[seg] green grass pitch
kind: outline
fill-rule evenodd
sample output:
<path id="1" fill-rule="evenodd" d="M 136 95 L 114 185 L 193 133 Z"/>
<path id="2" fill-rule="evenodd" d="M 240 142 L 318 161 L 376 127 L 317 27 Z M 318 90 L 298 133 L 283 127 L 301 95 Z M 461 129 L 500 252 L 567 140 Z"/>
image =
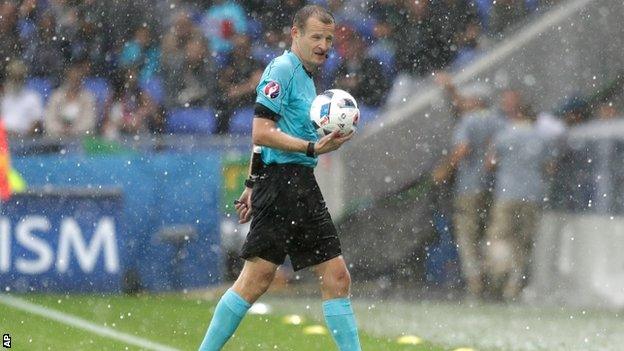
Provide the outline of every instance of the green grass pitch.
<path id="1" fill-rule="evenodd" d="M 216 302 L 190 298 L 180 295 L 148 295 L 139 297 L 86 295 L 44 295 L 32 294 L 18 296 L 24 300 L 87 320 L 93 323 L 181 350 L 196 350 L 202 339 Z M 0 304 L 0 333 L 10 333 L 12 340 L 12 350 L 141 350 L 138 347 L 72 327 L 49 319 Z M 265 315 L 247 315 L 235 335 L 225 347 L 225 351 L 244 350 L 293 350 L 302 351 L 337 350 L 328 334 L 314 335 L 304 333 L 306 327 L 317 325 L 325 326 L 323 322 L 304 316 L 303 323 L 296 325 L 284 323 L 284 316 L 269 314 Z M 441 351 L 445 349 L 426 343 L 415 345 L 399 345 L 395 339 L 375 338 L 361 331 L 362 349 L 386 351 L 396 350 L 429 351 Z"/>

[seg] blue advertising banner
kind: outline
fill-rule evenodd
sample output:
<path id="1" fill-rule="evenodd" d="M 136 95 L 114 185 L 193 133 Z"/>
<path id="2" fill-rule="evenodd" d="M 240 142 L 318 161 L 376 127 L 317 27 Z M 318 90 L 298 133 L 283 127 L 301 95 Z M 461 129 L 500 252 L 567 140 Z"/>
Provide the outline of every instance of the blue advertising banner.
<path id="1" fill-rule="evenodd" d="M 126 256 L 122 245 L 124 232 L 120 230 L 123 225 L 121 216 L 123 212 L 121 190 L 107 190 L 91 191 L 66 189 L 68 190 L 41 190 L 13 196 L 10 201 L 3 203 L 0 218 L 0 286 L 4 290 L 23 292 L 53 291 L 58 292 L 117 292 L 121 290 L 121 279 L 124 268 L 123 258 Z"/>
<path id="2" fill-rule="evenodd" d="M 221 214 L 219 210 L 221 178 L 220 152 L 199 151 L 194 153 L 174 152 L 162 152 L 157 154 L 133 153 L 110 155 L 88 155 L 76 153 L 61 155 L 30 155 L 14 157 L 11 164 L 22 174 L 29 187 L 47 187 L 76 188 L 97 190 L 112 187 L 121 189 L 123 196 L 123 208 L 119 208 L 117 214 L 123 223 L 118 234 L 123 269 L 122 276 L 127 276 L 142 288 L 151 291 L 164 291 L 203 287 L 219 282 L 221 274 L 220 222 Z M 40 206 L 41 215 L 48 216 L 48 210 Z M 93 226 L 98 223 L 94 216 Z M 101 271 L 107 267 L 97 266 Z M 57 250 L 52 253 L 57 258 Z"/>

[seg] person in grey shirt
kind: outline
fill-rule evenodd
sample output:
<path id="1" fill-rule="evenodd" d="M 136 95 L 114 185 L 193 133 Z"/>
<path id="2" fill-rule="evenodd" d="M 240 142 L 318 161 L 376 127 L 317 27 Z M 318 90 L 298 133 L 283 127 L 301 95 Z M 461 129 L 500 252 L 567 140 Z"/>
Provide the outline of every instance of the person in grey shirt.
<path id="1" fill-rule="evenodd" d="M 524 282 L 527 265 L 541 208 L 546 189 L 545 175 L 549 161 L 554 158 L 552 143 L 537 130 L 535 123 L 535 115 L 528 106 L 523 106 L 517 113 L 509 116 L 510 123 L 494 137 L 488 158 L 488 168 L 495 170 L 496 181 L 493 206 L 487 233 L 488 243 L 486 257 L 486 265 L 491 288 L 496 297 L 509 301 L 515 300 L 521 292 Z"/>
<path id="2" fill-rule="evenodd" d="M 455 171 L 454 208 L 453 222 L 455 239 L 457 244 L 461 261 L 462 273 L 469 295 L 477 298 L 482 296 L 484 286 L 483 281 L 484 275 L 482 241 L 484 235 L 488 209 L 488 191 L 491 179 L 485 167 L 487 150 L 494 134 L 503 127 L 504 123 L 490 107 L 490 88 L 482 83 L 474 83 L 460 90 L 456 91 L 449 78 L 441 75 L 438 80 L 450 94 L 458 111 L 458 122 L 455 128 L 453 138 L 453 148 L 448 158 L 435 168 L 433 176 L 435 182 L 439 184 L 448 181 Z"/>

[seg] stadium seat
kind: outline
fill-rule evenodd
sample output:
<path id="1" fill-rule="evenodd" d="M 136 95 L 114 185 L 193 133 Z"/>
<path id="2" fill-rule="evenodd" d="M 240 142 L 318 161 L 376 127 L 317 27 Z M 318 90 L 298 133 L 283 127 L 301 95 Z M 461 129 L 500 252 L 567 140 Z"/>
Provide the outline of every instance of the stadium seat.
<path id="1" fill-rule="evenodd" d="M 380 46 L 378 47 L 374 47 L 375 50 L 370 50 L 368 54 L 370 57 L 378 61 L 381 65 L 382 71 L 387 79 L 393 80 L 395 75 L 395 53 L 388 50 L 384 47 Z"/>
<path id="2" fill-rule="evenodd" d="M 216 123 L 216 117 L 214 111 L 209 108 L 189 108 L 187 109 L 174 109 L 169 113 L 166 124 L 166 130 L 168 133 L 179 134 L 211 134 L 215 131 Z"/>
<path id="3" fill-rule="evenodd" d="M 96 101 L 96 105 L 98 120 L 99 121 L 103 118 L 104 112 L 104 108 L 105 104 L 111 93 L 110 83 L 105 78 L 97 77 L 88 77 L 83 81 L 83 86 L 88 90 L 94 95 Z"/>
<path id="4" fill-rule="evenodd" d="M 142 90 L 149 94 L 152 99 L 158 104 L 162 105 L 164 101 L 165 93 L 163 82 L 161 78 L 154 75 L 148 79 L 140 81 L 140 86 Z"/>
<path id="5" fill-rule="evenodd" d="M 261 40 L 264 33 L 264 31 L 262 27 L 262 23 L 256 19 L 252 18 L 248 18 L 248 33 L 252 41 L 256 41 Z"/>
<path id="6" fill-rule="evenodd" d="M 46 104 L 51 94 L 52 90 L 52 85 L 51 81 L 47 78 L 41 77 L 32 77 L 27 80 L 26 85 L 27 88 L 39 93 L 43 100 L 43 103 Z"/>
<path id="7" fill-rule="evenodd" d="M 231 118 L 229 127 L 229 131 L 231 134 L 246 135 L 251 134 L 254 111 L 253 106 L 248 106 L 237 109 L 233 112 Z"/>
<path id="8" fill-rule="evenodd" d="M 214 57 L 214 61 L 217 67 L 215 67 L 219 70 L 223 69 L 227 67 L 230 61 L 230 55 L 226 53 L 217 53 Z"/>

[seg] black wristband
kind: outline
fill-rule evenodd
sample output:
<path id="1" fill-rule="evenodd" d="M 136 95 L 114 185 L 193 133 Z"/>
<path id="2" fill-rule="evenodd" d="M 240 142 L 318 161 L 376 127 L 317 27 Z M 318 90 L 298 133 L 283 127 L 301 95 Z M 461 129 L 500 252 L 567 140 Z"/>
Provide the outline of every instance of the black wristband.
<path id="1" fill-rule="evenodd" d="M 309 142 L 307 147 L 306 156 L 311 157 L 316 157 L 315 152 L 315 143 L 313 142 Z"/>
<path id="2" fill-rule="evenodd" d="M 251 178 L 247 178 L 244 183 L 247 188 L 253 188 L 255 183 L 255 180 Z"/>

